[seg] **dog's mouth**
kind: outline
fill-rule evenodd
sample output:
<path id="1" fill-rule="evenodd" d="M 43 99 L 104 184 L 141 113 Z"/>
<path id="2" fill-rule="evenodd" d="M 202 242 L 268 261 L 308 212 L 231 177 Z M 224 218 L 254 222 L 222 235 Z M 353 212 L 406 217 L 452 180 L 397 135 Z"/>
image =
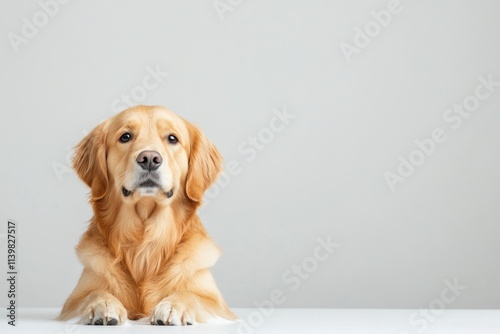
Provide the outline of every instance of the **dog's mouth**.
<path id="1" fill-rule="evenodd" d="M 124 186 L 122 186 L 122 193 L 124 197 L 129 197 L 138 190 L 143 195 L 153 195 L 158 192 L 162 193 L 166 198 L 171 198 L 175 192 L 173 188 L 167 191 L 164 190 L 158 183 L 151 179 L 146 180 L 141 182 L 133 189 L 128 189 Z"/>
<path id="2" fill-rule="evenodd" d="M 140 183 L 139 184 L 137 187 L 138 188 L 160 188 L 159 184 L 153 180 L 151 179 L 147 179 L 147 180 Z"/>

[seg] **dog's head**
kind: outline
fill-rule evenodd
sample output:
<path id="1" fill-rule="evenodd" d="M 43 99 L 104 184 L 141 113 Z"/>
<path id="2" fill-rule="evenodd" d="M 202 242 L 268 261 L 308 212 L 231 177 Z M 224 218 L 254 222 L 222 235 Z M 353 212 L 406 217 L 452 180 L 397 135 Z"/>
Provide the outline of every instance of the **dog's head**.
<path id="1" fill-rule="evenodd" d="M 80 178 L 91 188 L 91 200 L 96 201 L 113 192 L 120 195 L 124 201 L 136 202 L 145 196 L 167 203 L 181 194 L 193 202 L 201 202 L 204 192 L 216 179 L 221 169 L 221 156 L 216 148 L 199 129 L 167 109 L 160 107 L 138 106 L 126 110 L 100 124 L 81 141 L 76 148 L 73 165 Z"/>

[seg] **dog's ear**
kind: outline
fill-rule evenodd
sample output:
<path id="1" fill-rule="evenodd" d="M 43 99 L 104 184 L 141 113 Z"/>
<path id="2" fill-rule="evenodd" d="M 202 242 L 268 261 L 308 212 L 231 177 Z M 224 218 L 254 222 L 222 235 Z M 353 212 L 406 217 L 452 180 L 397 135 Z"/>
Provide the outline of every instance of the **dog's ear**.
<path id="1" fill-rule="evenodd" d="M 222 157 L 217 149 L 198 128 L 188 123 L 188 128 L 190 135 L 190 139 L 191 143 L 190 148 L 190 153 L 185 188 L 186 194 L 192 201 L 201 202 L 203 198 L 204 193 L 217 178 L 218 175 L 222 169 Z"/>
<path id="2" fill-rule="evenodd" d="M 106 158 L 106 151 L 105 147 L 106 135 L 105 127 L 107 122 L 103 122 L 94 129 L 85 137 L 81 141 L 75 148 L 75 154 L 73 158 L 73 167 L 79 176 L 91 189 L 91 200 L 97 200 L 101 198 L 106 194 L 108 187 L 108 178 Z"/>

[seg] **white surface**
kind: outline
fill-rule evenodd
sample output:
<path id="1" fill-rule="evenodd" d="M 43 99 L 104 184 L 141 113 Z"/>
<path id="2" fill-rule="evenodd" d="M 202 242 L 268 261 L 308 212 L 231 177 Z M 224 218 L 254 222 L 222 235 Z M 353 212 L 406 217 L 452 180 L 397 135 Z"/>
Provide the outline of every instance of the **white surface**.
<path id="1" fill-rule="evenodd" d="M 109 326 L 105 328 L 98 326 L 74 325 L 53 320 L 59 309 L 50 309 L 20 309 L 17 326 L 13 328 L 3 322 L 0 327 L 2 333 L 39 333 L 70 334 L 101 333 L 201 333 L 216 334 L 285 333 L 289 334 L 302 333 L 314 334 L 329 333 L 378 333 L 382 334 L 441 333 L 458 334 L 465 333 L 484 334 L 500 332 L 500 310 L 446 310 L 436 316 L 432 316 L 433 320 L 426 323 L 426 328 L 422 327 L 422 316 L 418 326 L 411 325 L 409 318 L 419 310 L 331 309 L 275 309 L 269 317 L 262 317 L 256 309 L 234 309 L 235 313 L 243 320 L 230 324 L 208 324 L 179 327 L 152 326 L 146 323 L 131 322 L 123 326 Z"/>

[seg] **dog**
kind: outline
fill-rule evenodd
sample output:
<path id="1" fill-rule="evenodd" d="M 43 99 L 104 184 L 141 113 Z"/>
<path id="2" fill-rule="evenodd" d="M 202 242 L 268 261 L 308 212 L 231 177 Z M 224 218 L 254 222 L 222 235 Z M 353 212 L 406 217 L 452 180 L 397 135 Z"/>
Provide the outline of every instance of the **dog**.
<path id="1" fill-rule="evenodd" d="M 218 150 L 197 127 L 167 109 L 157 106 L 138 106 L 125 110 L 97 126 L 76 147 L 72 165 L 79 176 L 90 189 L 90 202 L 95 213 L 75 250 L 84 268 L 76 287 L 65 303 L 58 319 L 63 320 L 79 317 L 82 323 L 92 325 L 121 325 L 128 319 L 135 320 L 147 317 L 152 325 L 187 325 L 206 322 L 213 317 L 235 320 L 235 316 L 224 301 L 209 270 L 222 253 L 208 235 L 196 212 L 202 201 L 204 192 L 216 179 L 221 170 L 222 158 Z"/>

